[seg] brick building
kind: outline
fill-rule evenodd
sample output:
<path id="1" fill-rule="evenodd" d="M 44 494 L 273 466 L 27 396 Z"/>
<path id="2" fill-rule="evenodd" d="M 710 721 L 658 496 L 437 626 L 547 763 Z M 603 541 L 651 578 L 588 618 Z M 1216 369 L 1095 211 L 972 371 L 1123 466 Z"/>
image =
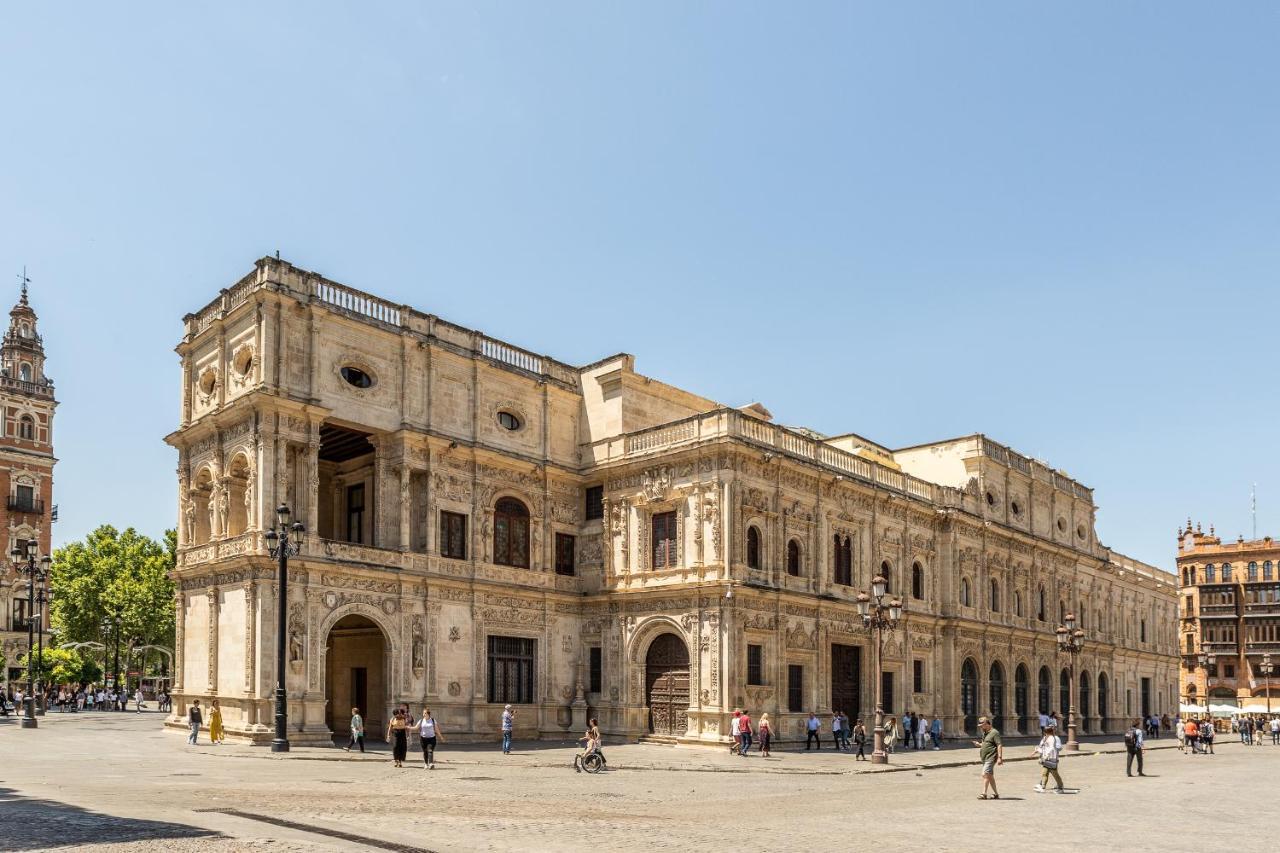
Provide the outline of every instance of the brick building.
<path id="1" fill-rule="evenodd" d="M 56 461 L 52 451 L 52 427 L 55 408 L 54 385 L 45 372 L 45 353 L 37 325 L 37 316 L 29 303 L 25 284 L 20 299 L 10 312 L 10 322 L 0 347 L 0 489 L 7 498 L 0 512 L 0 524 L 6 532 L 4 569 L 0 574 L 0 646 L 6 663 L 0 670 L 0 685 L 11 694 L 14 688 L 9 683 L 25 679 L 25 673 L 16 663 L 28 648 L 28 589 L 26 577 L 13 571 L 11 552 L 34 539 L 41 555 L 50 554 L 53 469 Z"/>

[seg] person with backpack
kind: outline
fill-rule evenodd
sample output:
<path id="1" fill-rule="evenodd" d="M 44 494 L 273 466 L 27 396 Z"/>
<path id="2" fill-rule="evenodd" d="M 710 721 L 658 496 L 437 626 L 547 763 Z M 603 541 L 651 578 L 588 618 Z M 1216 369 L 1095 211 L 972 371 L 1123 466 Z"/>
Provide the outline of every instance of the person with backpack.
<path id="1" fill-rule="evenodd" d="M 1199 723 L 1199 739 L 1202 746 L 1202 753 L 1211 755 L 1215 754 L 1213 746 L 1215 733 L 1213 723 L 1211 718 L 1206 718 Z"/>
<path id="2" fill-rule="evenodd" d="M 752 722 L 748 710 L 744 708 L 739 719 L 739 727 L 740 745 L 739 756 L 746 757 L 750 750 L 752 744 L 754 731 L 752 727 Z"/>
<path id="3" fill-rule="evenodd" d="M 1058 769 L 1062 745 L 1061 740 L 1057 737 L 1055 726 L 1050 722 L 1045 728 L 1040 741 L 1032 753 L 1038 756 L 1038 762 L 1043 770 L 1041 780 L 1035 787 L 1036 792 L 1045 792 L 1050 776 L 1055 780 L 1056 786 L 1053 791 L 1060 794 L 1064 792 L 1064 785 Z"/>
<path id="4" fill-rule="evenodd" d="M 1125 734 L 1124 739 L 1127 754 L 1126 765 L 1126 776 L 1132 777 L 1132 766 L 1136 757 L 1139 776 L 1145 776 L 1143 765 L 1143 754 L 1145 750 L 1145 737 L 1138 720 L 1134 719 Z"/>

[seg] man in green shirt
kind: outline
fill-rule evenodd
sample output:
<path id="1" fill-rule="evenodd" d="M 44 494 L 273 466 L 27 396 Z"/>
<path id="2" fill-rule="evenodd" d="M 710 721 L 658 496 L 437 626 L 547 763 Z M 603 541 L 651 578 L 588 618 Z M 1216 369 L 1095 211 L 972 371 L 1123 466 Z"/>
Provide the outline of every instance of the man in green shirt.
<path id="1" fill-rule="evenodd" d="M 979 718 L 979 726 L 983 739 L 972 741 L 973 745 L 979 747 L 982 764 L 983 792 L 978 799 L 1000 799 L 994 777 L 995 766 L 1003 764 L 1003 751 L 1002 738 L 1000 732 L 992 727 L 990 720 L 985 716 Z M 987 796 L 989 788 L 991 795 Z"/>

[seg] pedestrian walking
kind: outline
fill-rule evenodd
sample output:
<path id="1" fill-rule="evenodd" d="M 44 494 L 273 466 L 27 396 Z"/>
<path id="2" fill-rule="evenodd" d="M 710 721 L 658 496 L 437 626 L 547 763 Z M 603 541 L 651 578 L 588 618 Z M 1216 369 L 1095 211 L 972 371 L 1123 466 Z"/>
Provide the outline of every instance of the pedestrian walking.
<path id="1" fill-rule="evenodd" d="M 928 718 L 924 715 L 919 715 L 916 722 L 915 749 L 920 750 L 925 749 L 926 740 L 928 739 L 929 727 Z"/>
<path id="2" fill-rule="evenodd" d="M 730 725 L 731 731 L 732 743 L 730 749 L 731 754 L 735 755 L 740 754 L 741 748 L 741 710 L 735 708 L 733 714 Z"/>
<path id="3" fill-rule="evenodd" d="M 218 700 L 212 700 L 209 712 L 209 734 L 211 743 L 216 744 L 222 744 L 225 740 L 225 731 Z"/>
<path id="4" fill-rule="evenodd" d="M 144 702 L 144 695 L 140 686 L 135 692 L 134 697 L 136 709 L 136 713 L 141 713 Z"/>
<path id="5" fill-rule="evenodd" d="M 1240 718 L 1237 722 L 1237 730 L 1242 744 L 1250 744 L 1252 739 L 1252 720 L 1247 718 Z"/>
<path id="6" fill-rule="evenodd" d="M 1186 746 L 1190 748 L 1190 754 L 1197 754 L 1199 751 L 1199 728 L 1197 722 L 1192 719 L 1188 719 L 1184 725 L 1184 738 Z"/>
<path id="7" fill-rule="evenodd" d="M 1215 735 L 1214 726 L 1211 718 L 1206 718 L 1199 723 L 1199 739 L 1202 745 L 1202 753 L 1214 755 L 1214 741 Z"/>
<path id="8" fill-rule="evenodd" d="M 739 724 L 740 746 L 739 755 L 745 758 L 748 754 L 752 743 L 753 734 L 752 722 L 750 718 L 748 710 L 744 708 L 739 719 Z"/>
<path id="9" fill-rule="evenodd" d="M 757 730 L 760 738 L 760 750 L 762 757 L 770 757 L 770 750 L 772 733 L 772 729 L 768 713 L 763 713 Z"/>
<path id="10" fill-rule="evenodd" d="M 995 778 L 995 768 L 1003 764 L 1003 750 L 1001 733 L 992 726 L 991 721 L 984 716 L 979 718 L 979 727 L 982 734 L 981 740 L 975 740 L 971 743 L 980 749 L 980 757 L 982 764 L 983 792 L 978 798 L 982 800 L 993 799 L 999 799 Z"/>
<path id="11" fill-rule="evenodd" d="M 1274 717 L 1270 720 L 1269 727 L 1272 740 L 1272 745 L 1280 745 L 1280 718 Z"/>
<path id="12" fill-rule="evenodd" d="M 502 750 L 503 754 L 510 754 L 515 713 L 510 704 L 506 704 L 501 719 L 502 743 Z"/>
<path id="13" fill-rule="evenodd" d="M 831 729 L 834 748 L 838 751 L 843 748 L 842 741 L 842 736 L 841 711 L 832 711 Z"/>
<path id="14" fill-rule="evenodd" d="M 858 749 L 854 760 L 867 760 L 865 752 L 865 748 L 867 737 L 866 730 L 862 720 L 858 719 L 853 728 L 853 740 Z"/>
<path id="15" fill-rule="evenodd" d="M 203 718 L 198 699 L 194 699 L 188 713 L 188 722 L 190 729 L 188 744 L 193 745 L 197 744 L 198 733 L 203 722 Z"/>
<path id="16" fill-rule="evenodd" d="M 1143 757 L 1145 749 L 1145 739 L 1138 720 L 1134 719 L 1125 734 L 1124 739 L 1126 750 L 1126 776 L 1132 777 L 1132 766 L 1136 758 L 1139 776 L 1145 776 L 1143 765 Z"/>
<path id="17" fill-rule="evenodd" d="M 1056 729 L 1051 720 L 1044 728 L 1040 741 L 1033 751 L 1038 757 L 1038 762 L 1042 769 L 1041 781 L 1034 787 L 1037 792 L 1045 792 L 1050 776 L 1055 780 L 1056 786 L 1052 792 L 1060 794 L 1064 792 L 1064 785 L 1059 772 L 1059 763 L 1062 746 L 1061 740 L 1056 734 Z"/>
<path id="18" fill-rule="evenodd" d="M 848 714 L 842 711 L 840 712 L 841 728 L 841 738 L 845 751 L 851 750 L 852 725 Z"/>
<path id="19" fill-rule="evenodd" d="M 896 735 L 896 719 L 891 715 L 884 718 L 883 723 L 883 743 L 886 754 L 893 754 Z"/>
<path id="20" fill-rule="evenodd" d="M 1173 722 L 1176 739 L 1177 737 L 1179 751 L 1185 753 L 1186 739 L 1186 732 L 1180 716 L 1176 717 Z"/>
<path id="21" fill-rule="evenodd" d="M 434 761 L 434 756 L 438 740 L 442 738 L 440 726 L 433 717 L 429 708 L 423 707 L 422 715 L 418 722 L 418 730 L 424 761 L 424 766 L 428 769 L 433 770 L 435 766 Z"/>
<path id="22" fill-rule="evenodd" d="M 408 730 L 405 716 L 402 710 L 397 708 L 389 725 L 386 736 L 386 741 L 393 744 L 393 767 L 403 767 L 403 762 L 407 755 L 407 742 Z"/>
<path id="23" fill-rule="evenodd" d="M 913 730 L 912 726 L 913 714 L 905 711 L 901 719 L 901 728 L 897 730 L 899 735 L 903 740 L 903 749 L 910 748 L 912 734 Z"/>
<path id="24" fill-rule="evenodd" d="M 941 748 L 941 741 L 943 730 L 941 716 L 935 716 L 930 727 L 930 733 L 934 750 L 938 752 Z"/>
<path id="25" fill-rule="evenodd" d="M 817 749 L 820 751 L 820 721 L 815 712 L 811 712 L 806 722 L 807 736 L 805 749 L 809 752 L 811 743 L 815 744 Z"/>
<path id="26" fill-rule="evenodd" d="M 364 754 L 365 736 L 364 723 L 359 708 L 353 707 L 351 710 L 351 716 L 349 726 L 350 735 L 348 744 L 344 749 L 349 752 L 353 746 L 358 746 L 360 752 Z"/>

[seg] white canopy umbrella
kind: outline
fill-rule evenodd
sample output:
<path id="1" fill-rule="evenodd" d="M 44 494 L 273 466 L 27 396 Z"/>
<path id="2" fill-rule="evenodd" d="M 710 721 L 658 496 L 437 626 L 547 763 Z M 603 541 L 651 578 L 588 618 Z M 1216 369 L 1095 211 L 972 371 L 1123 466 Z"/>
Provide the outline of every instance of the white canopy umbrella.
<path id="1" fill-rule="evenodd" d="M 1203 714 L 1207 712 L 1207 708 L 1203 705 L 1191 704 L 1180 704 L 1179 708 L 1180 714 Z"/>
<path id="2" fill-rule="evenodd" d="M 1267 706 L 1257 702 L 1247 705 L 1240 709 L 1242 713 L 1255 714 L 1264 714 L 1268 712 Z"/>
<path id="3" fill-rule="evenodd" d="M 1225 717 L 1229 717 L 1237 715 L 1242 712 L 1238 705 L 1230 704 L 1210 704 L 1209 711 L 1212 716 Z"/>

